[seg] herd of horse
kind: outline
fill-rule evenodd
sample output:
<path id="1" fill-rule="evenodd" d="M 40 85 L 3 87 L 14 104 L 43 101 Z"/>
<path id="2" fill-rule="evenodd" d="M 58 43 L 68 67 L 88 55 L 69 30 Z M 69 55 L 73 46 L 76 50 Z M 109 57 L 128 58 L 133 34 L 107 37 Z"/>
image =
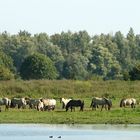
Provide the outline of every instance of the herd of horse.
<path id="1" fill-rule="evenodd" d="M 10 99 L 5 97 L 0 99 L 0 106 L 3 106 L 3 105 L 5 106 L 5 110 L 8 110 L 10 108 L 15 108 L 17 107 L 18 109 L 22 108 L 24 109 L 28 105 L 30 109 L 35 109 L 39 111 L 54 110 L 56 106 L 56 100 L 54 99 L 41 98 L 39 99 L 21 98 L 14 98 Z M 84 101 L 82 100 L 78 100 L 70 99 L 60 98 L 60 103 L 62 103 L 62 109 L 66 109 L 66 112 L 70 109 L 72 113 L 73 109 L 74 111 L 76 107 L 80 107 L 80 111 L 83 111 L 84 109 Z M 92 97 L 90 108 L 91 106 L 92 110 L 95 110 L 101 106 L 101 111 L 102 111 L 104 107 L 106 110 L 110 110 L 112 106 L 112 102 L 109 98 L 103 97 L 104 98 L 95 97 L 93 99 Z M 136 99 L 132 98 L 122 98 L 120 102 L 120 107 L 124 107 L 129 106 L 132 108 L 135 108 L 137 103 Z M 1 111 L 1 107 L 0 107 L 0 111 Z"/>

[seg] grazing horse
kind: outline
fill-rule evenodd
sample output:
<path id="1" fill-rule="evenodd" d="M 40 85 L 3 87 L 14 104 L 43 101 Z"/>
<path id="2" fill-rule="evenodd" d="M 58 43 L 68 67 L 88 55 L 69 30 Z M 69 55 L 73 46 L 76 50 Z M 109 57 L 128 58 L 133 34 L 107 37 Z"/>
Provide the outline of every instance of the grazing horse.
<path id="1" fill-rule="evenodd" d="M 27 102 L 29 106 L 30 109 L 37 109 L 38 104 L 40 103 L 40 99 L 29 99 Z"/>
<path id="2" fill-rule="evenodd" d="M 71 100 L 73 99 L 70 99 L 60 98 L 60 103 L 62 103 L 62 109 L 66 108 L 67 103 Z"/>
<path id="3" fill-rule="evenodd" d="M 39 99 L 39 102 L 37 104 L 37 110 L 40 111 L 44 111 L 44 106 L 43 101 L 42 103 Z"/>
<path id="4" fill-rule="evenodd" d="M 123 99 L 125 98 L 123 98 L 120 102 L 120 107 L 132 106 L 131 107 L 131 108 L 135 108 L 136 103 L 136 99 L 132 98 Z"/>
<path id="5" fill-rule="evenodd" d="M 0 98 L 0 106 L 5 105 L 5 110 L 6 110 L 10 107 L 11 103 L 11 100 L 5 97 L 4 98 Z"/>
<path id="6" fill-rule="evenodd" d="M 112 106 L 112 101 L 111 100 L 104 97 L 105 98 L 94 97 L 92 100 L 90 107 L 92 107 L 92 111 L 94 107 L 95 111 L 98 106 L 99 105 L 103 106 L 101 108 L 101 112 L 104 106 L 105 106 L 106 111 L 107 110 L 106 106 L 108 106 L 108 109 L 109 111 Z"/>
<path id="7" fill-rule="evenodd" d="M 22 108 L 20 107 L 25 108 L 27 104 L 27 103 L 25 99 L 26 98 L 12 98 L 11 101 L 11 106 L 9 107 L 14 108 L 17 106 L 18 106 L 18 109 Z"/>
<path id="8" fill-rule="evenodd" d="M 56 100 L 54 99 L 47 99 L 43 98 L 39 100 L 42 102 L 43 102 L 44 106 L 44 110 L 54 110 L 56 105 Z"/>
<path id="9" fill-rule="evenodd" d="M 73 106 L 74 107 L 80 107 L 80 111 L 83 111 L 84 105 L 84 101 L 80 100 L 71 100 L 67 103 L 66 108 L 66 110 L 67 112 L 70 107 L 72 113 Z"/>

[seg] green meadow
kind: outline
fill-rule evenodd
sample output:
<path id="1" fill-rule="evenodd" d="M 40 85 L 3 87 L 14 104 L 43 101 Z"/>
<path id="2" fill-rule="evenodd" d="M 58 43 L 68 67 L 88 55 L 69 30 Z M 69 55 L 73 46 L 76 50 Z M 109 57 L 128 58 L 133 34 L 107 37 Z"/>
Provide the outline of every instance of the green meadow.
<path id="1" fill-rule="evenodd" d="M 2 107 L 2 112 L 0 112 L 0 123 L 36 123 L 59 124 L 140 124 L 140 106 L 139 104 L 133 109 L 128 107 L 124 108 L 119 108 L 120 100 L 125 97 L 131 97 L 136 98 L 138 103 L 139 103 L 140 99 L 140 81 L 82 81 L 60 80 L 44 80 L 22 81 L 17 81 L 4 81 L 0 82 L 0 97 L 6 97 L 10 98 L 15 97 L 23 97 L 38 98 L 42 97 L 51 98 L 55 98 L 57 102 L 56 109 L 53 111 L 49 111 L 39 112 L 34 109 L 29 109 L 28 106 L 24 109 L 10 109 L 7 111 L 4 110 L 4 107 Z M 82 99 L 85 103 L 85 107 L 83 112 L 79 112 L 79 108 L 76 108 L 75 112 L 66 111 L 62 109 L 62 106 L 59 99 L 60 97 L 78 99 Z M 90 108 L 90 104 L 93 96 L 104 97 L 109 97 L 112 101 L 113 105 L 110 111 L 105 111 L 107 110 L 100 111 L 100 108 L 95 111 Z"/>

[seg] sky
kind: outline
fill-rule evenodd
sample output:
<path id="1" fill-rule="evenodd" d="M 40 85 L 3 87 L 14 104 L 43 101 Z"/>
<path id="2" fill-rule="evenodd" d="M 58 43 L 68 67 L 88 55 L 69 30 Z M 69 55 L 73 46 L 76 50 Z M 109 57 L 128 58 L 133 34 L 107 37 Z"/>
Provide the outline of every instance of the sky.
<path id="1" fill-rule="evenodd" d="M 11 34 L 17 34 L 21 30 L 25 30 L 33 34 L 44 32 L 50 35 L 57 33 L 61 33 L 62 31 L 66 32 L 69 30 L 73 32 L 77 32 L 82 30 L 86 30 L 90 35 L 100 34 L 102 33 L 106 34 L 110 33 L 114 34 L 115 32 L 120 31 L 126 36 L 131 26 L 134 30 L 135 34 L 140 34 L 140 0 L 0 0 L 0 32 L 6 31 Z"/>

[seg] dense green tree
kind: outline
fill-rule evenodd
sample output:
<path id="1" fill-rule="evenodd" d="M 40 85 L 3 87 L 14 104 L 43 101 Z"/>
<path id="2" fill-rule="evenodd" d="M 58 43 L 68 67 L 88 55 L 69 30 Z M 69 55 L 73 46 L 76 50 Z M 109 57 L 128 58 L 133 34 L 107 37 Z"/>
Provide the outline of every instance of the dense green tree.
<path id="1" fill-rule="evenodd" d="M 63 32 L 59 34 L 55 34 L 50 36 L 45 33 L 41 33 L 32 35 L 27 31 L 20 31 L 18 34 L 12 35 L 5 31 L 2 33 L 0 33 L 0 60 L 1 72 L 4 75 L 6 75 L 2 69 L 5 69 L 6 73 L 9 73 L 19 75 L 20 70 L 22 72 L 23 64 L 28 57 L 38 53 L 42 54 L 45 57 L 51 60 L 51 62 L 55 68 L 58 73 L 56 78 L 63 79 L 63 78 L 70 79 L 91 79 L 94 74 L 105 79 L 121 79 L 123 74 L 124 80 L 128 80 L 132 71 L 134 70 L 135 66 L 140 60 L 140 35 L 135 35 L 133 30 L 131 27 L 126 37 L 119 31 L 114 34 L 106 34 L 96 35 L 92 37 L 85 31 L 81 31 L 72 33 L 71 31 Z M 31 79 L 28 77 L 24 76 L 25 79 Z M 39 76 L 35 79 L 43 78 Z M 49 80 L 53 77 L 48 77 Z M 25 66 L 24 69 L 25 72 Z"/>
<path id="2" fill-rule="evenodd" d="M 63 67 L 64 59 L 64 58 L 60 49 L 60 47 L 58 47 L 58 46 L 51 43 L 47 34 L 44 33 L 40 33 L 42 34 L 35 35 L 35 44 L 37 49 L 37 53 L 38 52 L 45 55 L 51 59 L 54 63 L 56 68 L 57 68 L 57 70 L 59 73 L 59 78 L 63 77 L 62 76 Z"/>
<path id="3" fill-rule="evenodd" d="M 17 72 L 19 72 L 21 64 L 28 55 L 30 55 L 35 52 L 35 48 L 34 43 L 31 36 L 29 35 L 31 34 L 25 31 L 20 31 L 18 35 L 13 35 L 9 37 L 5 37 L 5 42 L 2 47 L 4 52 L 13 59 L 14 64 L 15 68 L 16 66 Z M 5 34 L 2 36 L 6 36 Z"/>
<path id="4" fill-rule="evenodd" d="M 117 31 L 114 37 L 114 41 L 117 45 L 119 53 L 118 54 L 116 57 L 116 58 L 119 62 L 122 68 L 122 73 L 126 73 L 125 72 L 130 70 L 132 67 L 131 56 L 129 47 L 127 39 L 125 39 L 125 38 L 121 32 L 119 31 L 118 33 Z"/>
<path id="5" fill-rule="evenodd" d="M 57 72 L 55 67 L 52 61 L 46 56 L 42 54 L 37 53 L 32 55 L 31 55 L 27 57 L 24 61 L 21 66 L 20 73 L 22 78 L 25 79 L 53 79 L 57 78 Z"/>
<path id="6" fill-rule="evenodd" d="M 0 80 L 9 80 L 14 79 L 14 75 L 9 69 L 5 67 L 0 65 Z"/>
<path id="7" fill-rule="evenodd" d="M 72 51 L 71 49 L 73 48 L 71 48 L 72 44 L 72 34 L 69 30 L 67 33 L 63 32 L 60 34 L 55 34 L 51 36 L 51 40 L 53 44 L 59 46 L 62 52 L 64 57 L 67 57 L 68 54 L 73 52 Z"/>
<path id="8" fill-rule="evenodd" d="M 134 67 L 133 68 L 129 73 L 130 77 L 130 80 L 140 80 L 140 64 L 138 64 Z"/>
<path id="9" fill-rule="evenodd" d="M 15 68 L 14 68 L 12 59 L 4 53 L 2 52 L 0 52 L 0 80 L 7 80 L 14 79 Z"/>
<path id="10" fill-rule="evenodd" d="M 0 55 L 0 66 L 4 66 L 4 67 L 9 69 L 11 72 L 15 72 L 15 67 L 13 65 L 13 60 L 3 52 L 1 50 Z"/>
<path id="11" fill-rule="evenodd" d="M 138 49 L 136 45 L 136 38 L 134 32 L 132 28 L 131 27 L 127 35 L 128 45 L 129 45 L 131 58 L 132 63 L 137 59 Z"/>
<path id="12" fill-rule="evenodd" d="M 121 75 L 120 76 L 121 68 L 118 62 L 113 55 L 109 52 L 108 48 L 106 48 L 101 45 L 95 46 L 97 45 L 93 46 L 92 54 L 92 58 L 90 59 L 89 68 L 89 69 L 93 75 L 99 75 L 104 77 L 102 78 L 109 79 L 114 79 L 118 77 L 118 79 Z"/>
<path id="13" fill-rule="evenodd" d="M 72 53 L 74 54 L 70 54 L 67 58 L 64 64 L 63 73 L 64 78 L 69 79 L 76 79 L 74 80 L 79 79 L 86 79 L 86 78 L 88 75 L 87 69 L 88 63 L 89 62 L 87 58 L 81 55 L 82 54 Z"/>

